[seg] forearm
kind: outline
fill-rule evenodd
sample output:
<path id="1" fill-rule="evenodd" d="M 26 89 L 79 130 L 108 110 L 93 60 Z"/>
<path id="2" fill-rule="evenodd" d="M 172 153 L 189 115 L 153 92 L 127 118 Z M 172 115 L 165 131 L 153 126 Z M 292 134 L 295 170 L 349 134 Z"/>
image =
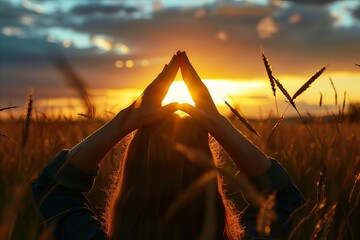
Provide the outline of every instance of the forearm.
<path id="1" fill-rule="evenodd" d="M 230 123 L 228 119 L 220 115 L 213 120 L 211 125 L 212 125 L 210 132 L 213 136 L 226 151 L 232 159 L 241 172 L 245 174 L 248 177 L 255 177 L 260 175 L 266 172 L 270 167 L 271 163 L 268 157 L 258 148 L 249 140 L 244 136 Z"/>
<path id="2" fill-rule="evenodd" d="M 96 168 L 104 157 L 129 131 L 125 129 L 125 123 L 127 108 L 118 113 L 115 117 L 95 132 L 82 141 L 70 150 L 67 155 L 67 159 L 73 164 L 81 169 L 87 170 Z"/>

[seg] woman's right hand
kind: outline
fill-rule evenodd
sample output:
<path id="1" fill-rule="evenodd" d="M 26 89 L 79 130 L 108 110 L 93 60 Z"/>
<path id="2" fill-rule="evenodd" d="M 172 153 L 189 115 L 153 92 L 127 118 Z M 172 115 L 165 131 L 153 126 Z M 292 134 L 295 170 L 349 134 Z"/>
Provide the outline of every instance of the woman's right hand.
<path id="1" fill-rule="evenodd" d="M 227 119 L 220 114 L 215 105 L 207 88 L 195 71 L 185 53 L 179 53 L 180 57 L 180 66 L 183 78 L 195 103 L 195 107 L 189 104 L 181 104 L 180 109 L 188 114 L 192 117 L 212 135 L 227 152 L 237 166 L 239 170 L 243 172 L 246 176 L 251 177 L 259 176 L 268 170 L 270 166 L 270 161 L 265 154 L 240 133 Z"/>
<path id="2" fill-rule="evenodd" d="M 187 113 L 204 126 L 211 134 L 216 127 L 215 124 L 222 116 L 217 109 L 215 104 L 207 88 L 200 78 L 195 70 L 191 64 L 185 52 L 182 52 L 178 54 L 180 61 L 180 66 L 183 78 L 185 82 L 188 87 L 190 94 L 192 98 L 195 103 L 195 107 L 189 104 L 185 103 L 181 104 L 180 109 Z"/>

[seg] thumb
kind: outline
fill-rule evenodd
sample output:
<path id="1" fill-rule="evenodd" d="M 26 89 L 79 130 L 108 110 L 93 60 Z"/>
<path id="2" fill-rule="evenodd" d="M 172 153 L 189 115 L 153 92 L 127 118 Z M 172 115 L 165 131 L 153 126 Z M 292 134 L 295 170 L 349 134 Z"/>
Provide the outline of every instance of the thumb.
<path id="1" fill-rule="evenodd" d="M 177 102 L 172 102 L 174 103 L 170 103 L 160 108 L 159 113 L 157 113 L 161 116 L 165 116 L 170 114 L 180 109 L 180 104 Z"/>
<path id="2" fill-rule="evenodd" d="M 203 118 L 203 114 L 202 111 L 190 104 L 186 103 L 182 103 L 181 105 L 180 103 L 180 110 L 181 110 L 188 114 L 192 117 L 197 121 L 201 122 Z"/>

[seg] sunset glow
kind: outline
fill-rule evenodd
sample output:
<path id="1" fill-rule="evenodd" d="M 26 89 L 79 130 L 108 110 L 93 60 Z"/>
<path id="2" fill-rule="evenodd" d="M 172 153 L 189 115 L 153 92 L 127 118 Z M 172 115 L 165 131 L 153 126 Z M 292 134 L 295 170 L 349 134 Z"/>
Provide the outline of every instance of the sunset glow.
<path id="1" fill-rule="evenodd" d="M 204 80 L 204 83 L 207 87 L 216 105 L 224 105 L 224 98 L 228 98 L 231 96 L 241 95 L 245 93 L 249 93 L 255 91 L 253 90 L 260 87 L 264 84 L 260 82 L 244 82 L 225 80 Z M 170 87 L 168 93 L 163 101 L 163 104 L 167 104 L 172 102 L 187 103 L 194 105 L 194 103 L 187 88 L 187 87 L 183 81 L 175 81 Z"/>
<path id="2" fill-rule="evenodd" d="M 273 93 L 259 52 L 262 47 L 269 59 L 275 77 L 279 79 L 291 96 L 323 65 L 327 65 L 327 70 L 295 101 L 300 111 L 316 114 L 330 114 L 338 111 L 339 105 L 334 104 L 334 92 L 329 80 L 331 76 L 337 91 L 337 96 L 341 102 L 346 90 L 346 103 L 360 102 L 360 68 L 354 64 L 359 64 L 360 14 L 360 5 L 358 1 L 345 0 L 341 1 L 325 0 L 315 4 L 308 4 L 308 0 L 277 1 L 267 0 L 187 0 L 179 1 L 171 0 L 153 1 L 141 0 L 107 1 L 96 3 L 90 0 L 78 1 L 31 1 L 3 0 L 0 9 L 2 20 L 0 24 L 0 63 L 1 67 L 0 108 L 11 105 L 25 106 L 28 89 L 35 89 L 34 104 L 39 111 L 64 112 L 69 115 L 75 115 L 84 108 L 81 94 L 71 81 L 55 68 L 48 56 L 49 49 L 58 49 L 60 54 L 67 59 L 72 70 L 81 80 L 99 113 L 109 111 L 116 112 L 129 105 L 157 75 L 177 50 L 186 51 L 194 67 L 205 83 L 220 110 L 229 111 L 224 104 L 224 98 L 236 105 L 248 116 L 259 117 L 259 112 L 268 113 L 276 111 Z M 164 104 L 175 101 L 193 103 L 180 72 L 164 100 Z M 286 108 L 287 103 L 281 91 L 277 88 L 276 97 L 280 111 Z M 12 114 L 22 115 L 25 109 L 11 109 Z M 319 108 L 319 96 L 325 107 Z M 287 114 L 298 114 L 288 110 Z M 3 112 L 0 118 L 7 118 Z"/>

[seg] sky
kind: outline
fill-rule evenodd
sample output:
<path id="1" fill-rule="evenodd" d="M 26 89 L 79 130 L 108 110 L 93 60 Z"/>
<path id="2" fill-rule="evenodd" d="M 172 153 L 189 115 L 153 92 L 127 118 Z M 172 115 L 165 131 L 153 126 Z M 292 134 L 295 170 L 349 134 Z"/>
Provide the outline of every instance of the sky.
<path id="1" fill-rule="evenodd" d="M 264 50 L 272 65 L 274 74 L 292 94 L 320 68 L 326 64 L 327 70 L 297 101 L 300 111 L 325 114 L 335 110 L 334 93 L 329 80 L 331 76 L 338 93 L 338 105 L 342 101 L 345 90 L 347 102 L 360 101 L 360 68 L 354 64 L 360 62 L 360 3 L 356 0 L 293 0 L 289 1 L 265 0 L 116 0 L 109 1 L 79 0 L 48 1 L 44 0 L 0 0 L 0 108 L 12 105 L 24 106 L 29 90 L 34 92 L 35 106 L 39 111 L 82 112 L 79 95 L 54 65 L 50 53 L 55 50 L 68 60 L 75 72 L 83 79 L 89 93 L 98 107 L 109 112 L 115 112 L 130 104 L 157 75 L 177 50 L 185 50 L 201 78 L 205 81 L 216 102 L 222 109 L 224 97 L 237 105 L 246 116 L 257 117 L 274 112 L 275 106 L 270 86 L 260 53 L 260 48 Z M 187 93 L 183 83 L 177 82 L 172 87 L 166 101 L 171 102 L 177 94 L 180 102 Z M 279 91 L 277 100 L 281 111 L 286 108 L 287 104 Z M 323 95 L 323 108 L 319 107 L 319 94 Z M 176 78 L 181 81 L 181 74 Z"/>

